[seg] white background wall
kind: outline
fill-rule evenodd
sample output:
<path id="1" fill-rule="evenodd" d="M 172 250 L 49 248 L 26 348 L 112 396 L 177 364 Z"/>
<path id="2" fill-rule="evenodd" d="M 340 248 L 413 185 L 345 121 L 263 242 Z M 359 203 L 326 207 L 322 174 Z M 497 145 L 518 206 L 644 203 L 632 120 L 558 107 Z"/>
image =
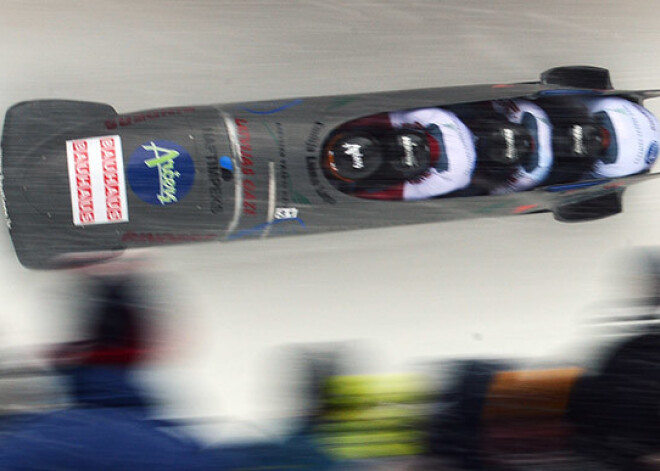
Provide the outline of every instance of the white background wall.
<path id="1" fill-rule="evenodd" d="M 370 368 L 390 371 L 425 357 L 484 354 L 537 355 L 559 352 L 575 336 L 577 323 L 591 303 L 613 295 L 621 249 L 655 244 L 660 234 L 658 207 L 660 184 L 656 180 L 628 190 L 624 214 L 607 220 L 579 225 L 561 225 L 547 215 L 429 225 L 265 241 L 169 248 L 158 251 L 156 265 L 162 269 L 161 294 L 176 306 L 167 327 L 178 336 L 180 361 L 154 383 L 160 392 L 186 413 L 219 414 L 249 420 L 273 417 L 294 407 L 293 396 L 282 395 L 284 378 L 292 372 L 283 366 L 280 346 L 290 343 L 363 339 L 371 344 Z M 0 110 L 26 99 L 65 98 L 107 102 L 121 112 L 175 105 L 199 104 L 463 84 L 533 80 L 546 68 L 567 64 L 587 64 L 608 67 L 617 88 L 660 88 L 660 39 L 656 1 L 485 1 L 473 0 L 343 1 L 202 1 L 156 0 L 70 1 L 0 0 Z M 6 232 L 0 232 L 0 340 L 5 346 L 28 345 L 74 338 L 77 314 L 69 309 L 77 289 L 72 275 L 29 271 L 18 265 Z M 660 103 L 649 107 L 659 113 Z"/>

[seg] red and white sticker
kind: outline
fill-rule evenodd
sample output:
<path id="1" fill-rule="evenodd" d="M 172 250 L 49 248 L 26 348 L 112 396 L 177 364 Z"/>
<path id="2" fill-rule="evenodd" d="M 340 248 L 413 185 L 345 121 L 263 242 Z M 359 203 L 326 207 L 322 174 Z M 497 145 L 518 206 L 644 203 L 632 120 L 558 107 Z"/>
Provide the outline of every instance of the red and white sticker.
<path id="1" fill-rule="evenodd" d="M 94 224 L 101 224 L 125 222 L 129 220 L 123 162 L 123 156 L 120 136 L 115 135 L 66 141 L 68 169 L 74 224 L 80 226 Z"/>

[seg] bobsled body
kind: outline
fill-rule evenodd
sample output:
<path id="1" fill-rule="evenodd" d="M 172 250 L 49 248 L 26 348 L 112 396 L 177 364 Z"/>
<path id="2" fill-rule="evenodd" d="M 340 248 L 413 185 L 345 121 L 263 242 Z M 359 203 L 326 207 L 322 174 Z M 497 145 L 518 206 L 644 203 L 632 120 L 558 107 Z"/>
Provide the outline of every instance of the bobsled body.
<path id="1" fill-rule="evenodd" d="M 361 118 L 394 111 L 519 98 L 534 99 L 568 94 L 619 95 L 638 103 L 655 92 L 626 92 L 609 89 L 609 81 L 572 85 L 570 74 L 559 74 L 559 79 L 546 73 L 540 82 L 503 85 L 483 85 L 206 106 L 182 107 L 118 115 L 108 104 L 55 100 L 29 101 L 14 106 L 6 114 L 2 144 L 5 211 L 14 247 L 21 263 L 30 268 L 50 268 L 69 263 L 79 255 L 86 260 L 99 260 L 130 248 L 177 243 L 239 239 L 435 222 L 466 218 L 552 211 L 557 219 L 567 221 L 596 219 L 620 212 L 623 188 L 650 175 L 549 186 L 500 196 L 445 197 L 414 201 L 368 200 L 342 191 L 329 178 L 322 162 L 325 143 L 341 125 Z"/>

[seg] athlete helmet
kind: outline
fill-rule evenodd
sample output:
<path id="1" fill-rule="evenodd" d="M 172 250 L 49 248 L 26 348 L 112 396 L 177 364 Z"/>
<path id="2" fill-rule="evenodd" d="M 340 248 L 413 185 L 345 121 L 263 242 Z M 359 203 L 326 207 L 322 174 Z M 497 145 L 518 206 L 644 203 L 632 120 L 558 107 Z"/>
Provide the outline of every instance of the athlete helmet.
<path id="1" fill-rule="evenodd" d="M 354 183 L 367 179 L 375 174 L 380 168 L 384 160 L 381 146 L 378 140 L 369 133 L 361 132 L 352 132 L 350 133 L 341 133 L 334 136 L 327 145 L 324 157 L 324 165 L 331 175 L 344 182 Z"/>
<path id="2" fill-rule="evenodd" d="M 530 156 L 534 148 L 534 141 L 530 133 L 524 126 L 508 122 L 492 121 L 483 124 L 477 132 L 477 149 L 480 162 L 483 167 L 493 168 L 508 169 L 524 164 L 525 160 Z"/>
<path id="3" fill-rule="evenodd" d="M 555 127 L 553 134 L 553 149 L 557 159 L 569 159 L 575 163 L 584 162 L 590 165 L 602 154 L 609 144 L 610 136 L 604 127 L 598 125 L 594 122 L 575 122 L 567 126 Z"/>
<path id="4" fill-rule="evenodd" d="M 621 97 L 591 98 L 585 102 L 589 111 L 598 125 L 603 129 L 602 133 L 605 137 L 602 150 L 594 166 L 593 175 L 599 177 L 608 178 L 634 174 L 648 170 L 656 161 L 660 147 L 660 124 L 655 116 L 649 111 L 638 104 Z"/>
<path id="5" fill-rule="evenodd" d="M 386 163 L 381 172 L 383 178 L 388 178 L 392 180 L 408 180 L 416 177 L 428 170 L 431 164 L 431 156 L 429 143 L 425 134 L 421 132 L 413 130 L 404 129 L 395 131 L 385 139 L 385 157 Z"/>

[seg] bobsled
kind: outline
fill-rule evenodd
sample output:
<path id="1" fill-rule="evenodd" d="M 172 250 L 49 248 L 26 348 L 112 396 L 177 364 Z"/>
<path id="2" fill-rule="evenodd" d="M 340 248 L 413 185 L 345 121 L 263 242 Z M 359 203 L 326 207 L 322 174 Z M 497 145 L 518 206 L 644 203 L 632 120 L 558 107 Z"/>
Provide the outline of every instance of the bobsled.
<path id="1" fill-rule="evenodd" d="M 338 133 L 349 124 L 396 111 L 453 107 L 515 99 L 546 100 L 584 96 L 617 96 L 639 105 L 647 98 L 660 95 L 657 90 L 629 91 L 612 89 L 608 70 L 592 67 L 558 67 L 543 73 L 537 82 L 478 85 L 201 106 L 188 106 L 119 114 L 108 104 L 61 100 L 28 101 L 15 105 L 6 112 L 2 142 L 2 198 L 9 232 L 19 261 L 28 268 L 49 268 L 105 260 L 127 249 L 179 243 L 235 240 L 447 221 L 459 219 L 551 212 L 559 222 L 587 221 L 621 213 L 624 188 L 657 175 L 646 172 L 614 178 L 578 178 L 499 195 L 462 191 L 411 201 L 371 196 L 379 194 L 348 190 L 346 173 L 368 171 L 371 162 L 354 153 L 351 165 L 342 169 L 329 149 Z M 645 153 L 655 160 L 658 148 L 657 142 Z M 411 166 L 429 164 L 424 160 L 404 163 Z"/>

